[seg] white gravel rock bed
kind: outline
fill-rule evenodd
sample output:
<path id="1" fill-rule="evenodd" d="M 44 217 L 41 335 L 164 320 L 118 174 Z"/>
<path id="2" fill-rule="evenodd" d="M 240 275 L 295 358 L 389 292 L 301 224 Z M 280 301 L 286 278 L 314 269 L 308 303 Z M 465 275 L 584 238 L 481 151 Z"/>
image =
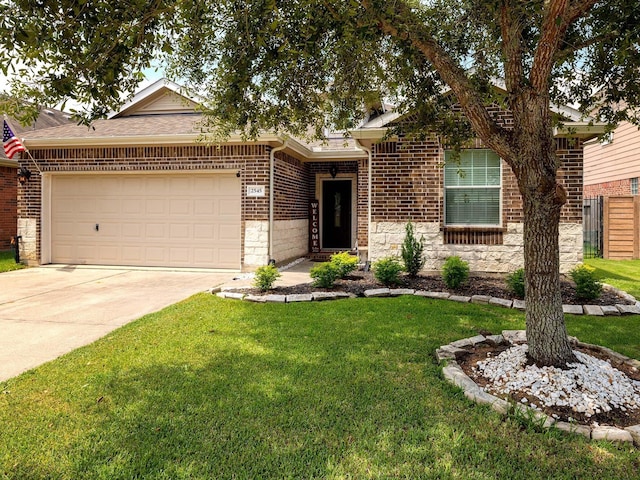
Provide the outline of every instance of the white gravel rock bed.
<path id="1" fill-rule="evenodd" d="M 495 356 L 479 362 L 475 367 L 476 372 L 491 382 L 485 389 L 488 393 L 509 395 L 518 392 L 534 398 L 530 401 L 523 399 L 530 407 L 538 409 L 545 407 L 569 407 L 574 411 L 589 417 L 599 413 L 619 409 L 623 411 L 640 409 L 640 382 L 632 379 L 614 367 L 610 363 L 578 351 L 573 351 L 580 363 L 569 364 L 570 369 L 564 370 L 553 367 L 538 367 L 534 365 L 526 365 L 528 345 L 516 345 Z"/>

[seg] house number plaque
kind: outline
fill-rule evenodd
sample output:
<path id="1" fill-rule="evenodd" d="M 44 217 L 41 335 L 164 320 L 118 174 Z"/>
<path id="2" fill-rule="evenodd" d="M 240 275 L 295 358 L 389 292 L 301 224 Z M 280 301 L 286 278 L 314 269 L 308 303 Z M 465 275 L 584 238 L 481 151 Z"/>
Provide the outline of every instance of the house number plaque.
<path id="1" fill-rule="evenodd" d="M 247 188 L 246 196 L 249 197 L 264 197 L 265 195 L 265 186 L 263 185 L 247 185 L 246 190 Z"/>

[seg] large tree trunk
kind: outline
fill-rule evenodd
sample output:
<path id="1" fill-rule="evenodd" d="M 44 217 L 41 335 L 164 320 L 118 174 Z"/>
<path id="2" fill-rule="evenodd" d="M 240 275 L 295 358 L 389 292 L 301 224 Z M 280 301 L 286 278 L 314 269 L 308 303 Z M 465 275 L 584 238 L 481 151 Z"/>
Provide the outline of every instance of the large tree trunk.
<path id="1" fill-rule="evenodd" d="M 540 366 L 545 365 L 562 367 L 575 360 L 567 335 L 562 307 L 559 268 L 559 230 L 560 208 L 551 192 L 547 195 L 523 195 L 524 209 L 524 246 L 526 309 L 526 327 L 529 350 L 529 356 Z"/>
<path id="2" fill-rule="evenodd" d="M 517 125 L 514 132 L 517 159 L 514 163 L 524 210 L 524 250 L 527 338 L 530 357 L 539 365 L 565 367 L 567 363 L 575 360 L 567 335 L 564 319 L 560 286 L 559 257 L 559 226 L 561 210 L 566 200 L 566 193 L 563 187 L 556 183 L 557 161 L 549 114 L 548 99 L 538 96 L 527 97 L 527 92 L 520 97 L 523 103 L 516 102 L 514 110 L 514 120 Z"/>

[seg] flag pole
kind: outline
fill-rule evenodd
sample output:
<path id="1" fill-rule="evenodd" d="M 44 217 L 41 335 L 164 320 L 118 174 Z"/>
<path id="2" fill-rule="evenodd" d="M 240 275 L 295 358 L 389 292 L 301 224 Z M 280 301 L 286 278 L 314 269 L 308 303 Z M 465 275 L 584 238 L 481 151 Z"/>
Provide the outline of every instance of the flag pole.
<path id="1" fill-rule="evenodd" d="M 26 153 L 33 163 L 36 169 L 41 176 L 42 172 L 34 158 L 27 147 L 24 142 L 24 138 L 23 137 L 20 141 L 24 147 L 25 148 L 24 153 Z M 12 133 L 14 130 L 8 117 L 6 114 L 3 114 L 3 118 L 6 123 L 8 124 L 11 129 Z M 23 159 L 22 152 L 18 152 L 20 153 L 20 159 Z"/>

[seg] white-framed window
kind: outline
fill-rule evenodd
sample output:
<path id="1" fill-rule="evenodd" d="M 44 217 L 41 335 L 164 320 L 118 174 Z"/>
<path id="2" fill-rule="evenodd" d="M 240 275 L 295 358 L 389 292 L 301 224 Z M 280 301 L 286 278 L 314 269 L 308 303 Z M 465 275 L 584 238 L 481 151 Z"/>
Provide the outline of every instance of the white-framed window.
<path id="1" fill-rule="evenodd" d="M 636 177 L 630 179 L 630 187 L 631 195 L 638 195 L 638 177 Z"/>
<path id="2" fill-rule="evenodd" d="M 502 184 L 501 159 L 495 152 L 485 149 L 471 149 L 460 151 L 459 162 L 453 151 L 445 151 L 444 183 L 445 189 L 444 199 L 445 207 L 445 225 L 452 226 L 501 226 L 501 188 Z"/>

